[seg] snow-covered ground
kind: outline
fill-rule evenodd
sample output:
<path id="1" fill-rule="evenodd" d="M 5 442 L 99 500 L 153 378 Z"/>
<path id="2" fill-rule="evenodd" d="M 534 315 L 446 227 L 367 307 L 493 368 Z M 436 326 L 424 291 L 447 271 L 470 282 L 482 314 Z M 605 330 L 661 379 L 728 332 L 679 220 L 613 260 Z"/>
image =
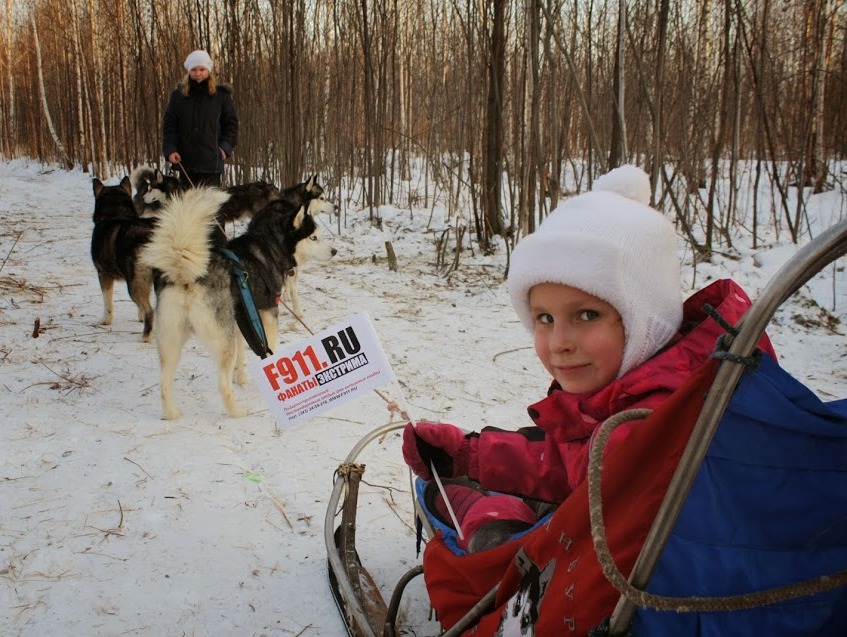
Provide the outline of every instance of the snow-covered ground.
<path id="1" fill-rule="evenodd" d="M 18 160 L 0 164 L 0 559 L 0 635 L 340 635 L 345 632 L 327 585 L 323 524 L 335 470 L 362 436 L 391 419 L 384 398 L 375 393 L 343 404 L 293 429 L 282 429 L 274 421 L 254 386 L 236 389 L 252 411 L 242 419 L 227 418 L 216 390 L 215 368 L 198 342 L 186 346 L 175 387 L 184 416 L 178 421 L 161 421 L 156 345 L 143 343 L 135 308 L 122 286 L 117 287 L 114 324 L 101 327 L 102 300 L 89 253 L 93 199 L 90 176 Z M 413 211 L 384 207 L 382 230 L 372 227 L 365 212 L 349 211 L 339 234 L 335 220 L 324 219 L 324 231 L 339 253 L 328 266 L 305 266 L 299 280 L 306 324 L 315 332 L 364 310 L 370 315 L 399 382 L 382 387 L 383 396 L 401 403 L 413 418 L 453 422 L 471 430 L 487 424 L 513 428 L 529 424 L 524 407 L 544 395 L 548 380 L 510 306 L 502 279 L 505 249 L 490 257 L 464 251 L 457 271 L 445 279 L 435 266 L 437 241 L 443 229 L 440 208 Z M 847 396 L 847 276 L 844 257 L 817 276 L 781 308 L 769 331 L 785 368 L 826 398 Z M 388 596 L 398 578 L 416 562 L 408 473 L 401 457 L 399 431 L 373 442 L 358 459 L 366 465 L 357 530 L 361 557 Z M 731 276 L 754 297 L 796 248 L 784 233 L 754 252 L 743 235 L 711 263 L 693 267 L 685 250 L 685 286 L 698 289 L 710 279 Z M 421 581 L 412 583 L 401 613 L 410 634 L 435 634 L 438 625 L 427 620 Z M 808 205 L 814 233 L 845 216 L 845 201 L 839 192 L 815 196 Z M 287 315 L 280 319 L 281 342 L 294 343 L 308 336 L 306 330 Z M 391 241 L 398 258 L 398 271 L 388 269 L 384 242 Z"/>

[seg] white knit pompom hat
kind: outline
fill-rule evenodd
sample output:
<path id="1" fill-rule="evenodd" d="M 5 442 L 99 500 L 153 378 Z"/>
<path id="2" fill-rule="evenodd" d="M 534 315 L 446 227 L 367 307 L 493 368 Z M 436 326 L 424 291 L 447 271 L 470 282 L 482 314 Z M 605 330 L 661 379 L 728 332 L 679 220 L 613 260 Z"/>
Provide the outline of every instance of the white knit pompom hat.
<path id="1" fill-rule="evenodd" d="M 613 170 L 595 181 L 592 191 L 571 198 L 559 204 L 535 232 L 520 241 L 512 254 L 508 285 L 513 305 L 522 323 L 532 332 L 534 320 L 530 312 L 528 296 L 532 287 L 541 283 L 558 283 L 581 289 L 611 304 L 621 315 L 624 328 L 625 344 L 619 377 L 649 359 L 667 343 L 680 327 L 682 316 L 681 278 L 674 226 L 658 211 L 649 207 L 650 191 L 649 177 L 639 168 L 628 165 Z"/>
<path id="2" fill-rule="evenodd" d="M 188 72 L 195 67 L 207 68 L 211 73 L 214 69 L 213 62 L 209 54 L 204 50 L 195 50 L 188 55 L 184 63 L 184 66 Z"/>

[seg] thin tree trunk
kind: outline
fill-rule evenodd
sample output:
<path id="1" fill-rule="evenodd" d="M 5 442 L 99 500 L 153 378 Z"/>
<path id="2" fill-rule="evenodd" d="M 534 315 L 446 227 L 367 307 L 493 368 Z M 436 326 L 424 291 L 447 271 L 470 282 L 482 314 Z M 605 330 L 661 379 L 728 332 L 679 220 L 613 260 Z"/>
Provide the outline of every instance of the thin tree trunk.
<path id="1" fill-rule="evenodd" d="M 77 155 L 83 167 L 83 172 L 88 172 L 89 167 L 86 136 L 85 107 L 83 91 L 82 72 L 81 64 L 82 56 L 77 0 L 70 0 L 72 41 L 73 45 L 72 53 L 76 85 L 77 109 L 77 129 L 79 148 Z"/>
<path id="2" fill-rule="evenodd" d="M 706 213 L 707 214 L 706 227 L 705 248 L 710 256 L 712 254 L 715 229 L 717 179 L 720 173 L 720 159 L 723 153 L 726 124 L 728 113 L 728 104 L 732 73 L 730 65 L 731 7 L 731 0 L 724 0 L 725 9 L 723 39 L 723 79 L 717 125 L 713 140 L 711 160 L 712 165 Z"/>
<path id="3" fill-rule="evenodd" d="M 372 60 L 370 29 L 367 0 L 361 0 L 360 4 L 361 10 L 361 28 L 362 50 L 364 65 L 364 92 L 365 138 L 366 142 L 364 150 L 365 158 L 365 177 L 364 181 L 365 197 L 369 212 L 369 219 L 373 222 L 380 223 L 375 211 L 376 201 L 376 184 L 373 153 L 375 137 L 374 130 L 375 123 L 374 118 L 374 92 L 373 88 L 374 74 Z"/>
<path id="4" fill-rule="evenodd" d="M 528 234 L 535 230 L 536 212 L 536 187 L 538 171 L 539 139 L 538 127 L 539 123 L 540 97 L 538 59 L 539 51 L 539 12 L 536 0 L 527 0 L 525 13 L 526 21 L 525 74 L 526 90 L 524 126 L 528 128 L 525 138 L 523 157 L 523 175 L 520 198 L 523 204 L 519 206 L 520 216 L 518 223 Z"/>
<path id="5" fill-rule="evenodd" d="M 814 107 L 815 127 L 815 138 L 812 158 L 814 167 L 813 176 L 813 193 L 820 193 L 824 190 L 825 182 L 828 172 L 826 163 L 824 131 L 825 123 L 825 96 L 827 72 L 832 30 L 830 20 L 830 4 L 828 0 L 822 0 L 822 7 L 820 13 L 820 26 L 817 31 L 819 40 L 818 45 L 816 72 L 814 77 L 815 87 L 814 91 L 815 99 Z"/>
<path id="6" fill-rule="evenodd" d="M 738 188 L 738 168 L 740 148 L 741 106 L 740 93 L 741 89 L 740 36 L 737 29 L 733 37 L 732 57 L 733 118 L 731 152 L 729 175 L 729 200 L 727 208 L 727 215 L 728 225 L 735 225 L 736 212 Z M 728 244 L 731 245 L 731 235 L 727 227 L 726 237 Z M 727 11 L 731 12 L 731 7 L 727 6 Z"/>
<path id="7" fill-rule="evenodd" d="M 652 112 L 653 118 L 653 150 L 651 180 L 652 203 L 654 203 L 658 191 L 657 187 L 661 176 L 661 165 L 663 161 L 663 124 L 664 88 L 663 84 L 667 41 L 667 32 L 670 0 L 661 0 L 660 4 L 658 22 L 658 46 L 656 62 L 656 81 L 654 86 L 655 102 L 655 107 Z"/>
<path id="8" fill-rule="evenodd" d="M 92 65 L 94 76 L 94 90 L 95 98 L 91 109 L 96 109 L 95 121 L 99 123 L 99 144 L 92 144 L 92 159 L 97 167 L 95 174 L 101 173 L 105 167 L 105 163 L 110 156 L 110 149 L 106 129 L 106 118 L 104 92 L 104 84 L 101 59 L 102 55 L 97 28 L 96 13 L 93 0 L 88 0 L 89 24 L 92 54 L 93 56 Z M 121 3 L 119 2 L 116 7 L 119 17 L 121 14 Z M 121 24 L 120 18 L 117 22 Z"/>
<path id="9" fill-rule="evenodd" d="M 39 93 L 47 126 L 56 148 L 61 159 L 69 170 L 73 165 L 69 160 L 65 148 L 60 139 L 55 129 L 48 105 L 44 82 L 41 51 L 36 22 L 34 12 L 31 17 L 36 55 Z"/>
<path id="10" fill-rule="evenodd" d="M 492 0 L 492 7 L 489 54 L 487 98 L 486 108 L 484 178 L 484 216 L 485 222 L 484 235 L 481 244 L 484 251 L 490 250 L 490 238 L 504 234 L 501 213 L 501 196 L 502 156 L 504 135 L 503 124 L 503 80 L 505 76 L 505 0 Z"/>
<path id="11" fill-rule="evenodd" d="M 625 88 L 623 54 L 627 20 L 626 0 L 619 0 L 618 27 L 616 40 L 613 85 L 613 89 L 615 96 L 613 107 L 612 129 L 608 167 L 610 169 L 617 167 L 626 159 L 627 151 L 625 117 Z"/>
<path id="12" fill-rule="evenodd" d="M 12 7 L 11 0 L 6 0 L 6 25 L 5 33 L 7 62 L 6 69 L 7 73 L 8 97 L 8 109 L 6 119 L 6 129 L 9 133 L 6 142 L 6 151 L 13 157 L 17 146 L 16 140 L 17 134 L 16 101 L 13 69 L 15 65 L 13 64 L 12 13 Z"/>
<path id="13" fill-rule="evenodd" d="M 549 152 L 549 164 L 544 170 L 543 192 L 549 197 L 551 210 L 556 208 L 559 196 L 562 162 L 562 154 L 559 133 L 559 129 L 562 119 L 562 114 L 558 112 L 556 101 L 549 99 L 546 107 L 548 132 L 547 141 Z M 545 20 L 546 28 L 544 43 L 544 51 L 548 66 L 549 86 L 558 86 L 559 75 L 557 62 L 552 54 L 551 41 L 555 25 Z"/>

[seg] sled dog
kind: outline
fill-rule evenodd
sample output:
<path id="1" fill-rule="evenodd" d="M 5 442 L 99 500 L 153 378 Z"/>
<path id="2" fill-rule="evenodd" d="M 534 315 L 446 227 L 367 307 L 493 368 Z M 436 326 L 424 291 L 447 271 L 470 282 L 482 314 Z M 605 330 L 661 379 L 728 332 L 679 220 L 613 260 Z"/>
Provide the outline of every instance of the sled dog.
<path id="1" fill-rule="evenodd" d="M 240 219 L 248 219 L 271 202 L 280 198 L 280 191 L 275 185 L 264 181 L 258 181 L 230 186 L 224 189 L 231 197 L 220 207 L 217 213 L 217 218 L 222 224 Z"/>
<path id="2" fill-rule="evenodd" d="M 333 215 L 338 215 L 338 205 L 327 199 L 324 193 L 324 188 L 317 182 L 317 175 L 313 175 L 305 181 L 285 189 L 280 192 L 280 198 L 287 202 L 296 209 L 304 206 L 308 206 L 308 211 L 314 218 L 323 213 Z"/>
<path id="3" fill-rule="evenodd" d="M 317 181 L 317 175 L 312 175 L 305 181 L 283 190 L 280 194 L 280 198 L 290 206 L 292 210 L 297 210 L 301 207 L 307 207 L 308 211 L 314 218 L 318 218 L 321 214 L 333 215 L 338 214 L 338 205 L 325 198 L 324 189 Z M 299 268 L 294 268 L 286 278 L 283 293 L 283 298 L 291 302 L 291 311 L 297 319 L 302 319 L 303 315 L 300 303 L 297 285 Z M 297 265 L 302 266 L 304 261 L 300 260 Z"/>
<path id="4" fill-rule="evenodd" d="M 113 295 L 115 281 L 125 280 L 130 297 L 138 308 L 139 319 L 144 323 L 142 337 L 145 342 L 150 340 L 154 314 L 150 299 L 153 286 L 153 274 L 150 268 L 141 264 L 138 260 L 139 249 L 149 241 L 156 223 L 156 219 L 139 217 L 133 204 L 131 179 L 125 176 L 118 186 L 106 186 L 98 179 L 92 179 L 95 202 L 93 218 L 94 226 L 91 243 L 91 257 L 97 272 L 104 305 L 104 313 L 100 322 L 104 325 L 111 325 L 114 316 Z"/>
<path id="5" fill-rule="evenodd" d="M 215 228 L 215 240 L 218 245 L 223 245 L 226 241 L 225 224 L 239 219 L 249 219 L 259 210 L 280 197 L 280 190 L 274 185 L 263 180 L 249 183 L 231 186 L 223 189 L 229 196 L 219 207 L 216 214 L 219 227 Z M 142 166 L 135 169 L 130 177 L 136 192 L 134 198 L 139 214 L 156 214 L 165 203 L 176 194 L 184 190 L 178 178 L 161 174 L 160 170 Z"/>
<path id="6" fill-rule="evenodd" d="M 170 200 L 160 212 L 157 226 L 141 257 L 144 263 L 162 274 L 157 281 L 156 338 L 161 369 L 160 387 L 164 419 L 175 419 L 181 415 L 173 396 L 174 377 L 182 348 L 193 332 L 202 341 L 216 362 L 219 374 L 218 389 L 229 417 L 246 415 L 246 409 L 233 397 L 233 374 L 238 385 L 247 381 L 244 363 L 244 345 L 237 325 L 246 318 L 240 291 L 234 280 L 232 260 L 212 244 L 210 235 L 217 223 L 215 213 L 230 195 L 221 190 L 212 188 L 188 189 Z M 239 267 L 247 272 L 247 281 L 271 350 L 276 347 L 279 292 L 289 271 L 301 260 L 327 261 L 336 253 L 335 249 L 320 240 L 319 229 L 305 207 L 292 212 L 287 204 L 275 200 L 254 215 L 244 233 L 227 242 L 225 247 L 239 258 Z"/>
<path id="7" fill-rule="evenodd" d="M 137 213 L 141 216 L 155 216 L 167 200 L 183 189 L 178 178 L 164 174 L 159 169 L 146 166 L 138 166 L 131 173 L 130 180 L 135 192 L 133 200 Z"/>
<path id="8" fill-rule="evenodd" d="M 258 181 L 245 184 L 233 185 L 224 189 L 229 196 L 227 200 L 216 211 L 217 227 L 214 238 L 216 245 L 223 246 L 228 239 L 225 229 L 227 222 L 233 222 L 240 219 L 250 219 L 260 210 L 271 202 L 279 199 L 281 191 L 274 185 L 264 181 Z"/>

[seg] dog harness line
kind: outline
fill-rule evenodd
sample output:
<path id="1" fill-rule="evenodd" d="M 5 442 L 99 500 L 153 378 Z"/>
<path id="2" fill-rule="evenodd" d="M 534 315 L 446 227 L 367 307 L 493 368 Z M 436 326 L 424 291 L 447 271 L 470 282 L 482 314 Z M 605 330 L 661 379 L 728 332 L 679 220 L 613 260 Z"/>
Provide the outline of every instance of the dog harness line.
<path id="1" fill-rule="evenodd" d="M 248 273 L 240 265 L 240 258 L 233 252 L 225 248 L 218 248 L 218 251 L 232 261 L 233 274 L 241 294 L 242 303 L 247 313 L 254 337 L 258 338 L 261 350 L 253 346 L 255 339 L 248 338 L 246 334 L 244 335 L 254 352 L 263 359 L 267 357 L 267 353 L 272 353 L 268 347 L 267 338 L 250 289 L 248 283 Z"/>

